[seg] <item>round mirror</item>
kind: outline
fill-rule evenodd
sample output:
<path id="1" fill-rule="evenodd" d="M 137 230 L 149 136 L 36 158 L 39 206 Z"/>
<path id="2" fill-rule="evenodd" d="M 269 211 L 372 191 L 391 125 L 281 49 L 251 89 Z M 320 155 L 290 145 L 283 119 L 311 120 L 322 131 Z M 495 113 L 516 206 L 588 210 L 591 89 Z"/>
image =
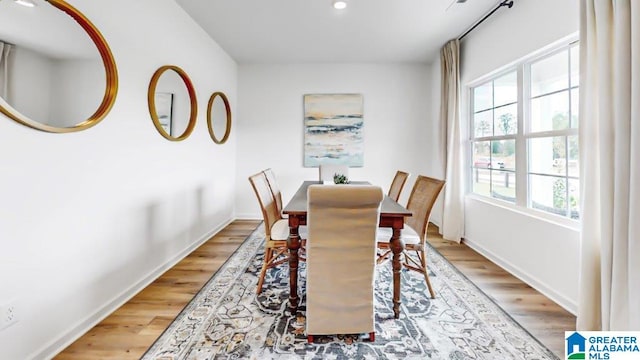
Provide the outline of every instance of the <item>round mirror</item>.
<path id="1" fill-rule="evenodd" d="M 230 134 L 231 128 L 231 111 L 228 99 L 224 93 L 220 92 L 216 92 L 211 95 L 208 103 L 207 116 L 207 123 L 210 135 L 214 142 L 218 144 L 222 144 L 226 142 Z M 221 138 L 217 138 L 216 134 L 224 134 Z"/>
<path id="2" fill-rule="evenodd" d="M 114 103 L 117 91 L 117 73 L 115 61 L 107 43 L 94 25 L 79 11 L 63 0 L 23 0 L 19 1 L 0 1 L 0 112 L 21 124 L 43 131 L 58 133 L 79 131 L 95 125 L 107 115 Z"/>
<path id="3" fill-rule="evenodd" d="M 195 126 L 197 115 L 197 103 L 195 91 L 191 81 L 187 75 L 181 68 L 171 65 L 160 67 L 154 74 L 149 85 L 148 96 L 148 101 L 149 109 L 154 125 L 163 137 L 173 141 L 185 140 L 191 133 Z"/>

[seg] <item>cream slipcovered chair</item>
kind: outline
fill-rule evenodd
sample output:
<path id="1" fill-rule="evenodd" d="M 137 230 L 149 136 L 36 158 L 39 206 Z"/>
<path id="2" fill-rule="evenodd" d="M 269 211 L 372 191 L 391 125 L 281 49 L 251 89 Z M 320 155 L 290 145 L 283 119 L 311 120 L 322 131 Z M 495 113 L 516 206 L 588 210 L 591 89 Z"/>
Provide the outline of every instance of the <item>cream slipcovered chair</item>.
<path id="1" fill-rule="evenodd" d="M 395 175 L 389 190 L 388 195 L 390 198 L 397 202 L 399 199 L 402 190 L 410 174 L 406 172 L 401 171 L 397 171 Z"/>
<path id="2" fill-rule="evenodd" d="M 405 226 L 401 232 L 401 240 L 405 243 L 404 258 L 404 266 L 409 269 L 420 272 L 424 277 L 430 293 L 431 297 L 435 299 L 435 294 L 429 279 L 426 261 L 426 235 L 430 214 L 433 206 L 438 196 L 445 184 L 445 181 L 424 176 L 418 176 L 414 185 L 407 204 L 407 209 L 412 211 L 412 216 L 405 218 Z M 390 256 L 391 251 L 389 247 L 389 243 L 392 233 L 391 228 L 381 228 L 378 232 L 378 248 L 385 252 L 378 259 L 378 263 L 382 262 Z M 411 255 L 415 252 L 415 257 Z"/>
<path id="3" fill-rule="evenodd" d="M 288 261 L 287 242 L 289 231 L 288 220 L 282 218 L 281 213 L 277 208 L 276 201 L 272 193 L 265 172 L 261 172 L 249 177 L 250 182 L 257 197 L 263 216 L 265 232 L 265 251 L 263 265 L 259 276 L 256 293 L 260 295 L 266 272 L 270 268 L 277 266 Z M 299 231 L 302 239 L 306 238 L 306 227 L 301 226 Z"/>
<path id="4" fill-rule="evenodd" d="M 322 183 L 322 181 L 329 181 L 333 182 L 335 174 L 340 174 L 345 176 L 348 178 L 349 167 L 347 165 L 329 164 L 319 164 L 319 179 Z"/>
<path id="5" fill-rule="evenodd" d="M 313 342 L 313 335 L 369 333 L 370 341 L 374 340 L 375 321 L 374 316 L 374 280 L 376 260 L 376 235 L 380 213 L 380 204 L 384 196 L 381 187 L 368 185 L 311 185 L 308 189 L 307 241 L 306 330 L 309 342 Z"/>

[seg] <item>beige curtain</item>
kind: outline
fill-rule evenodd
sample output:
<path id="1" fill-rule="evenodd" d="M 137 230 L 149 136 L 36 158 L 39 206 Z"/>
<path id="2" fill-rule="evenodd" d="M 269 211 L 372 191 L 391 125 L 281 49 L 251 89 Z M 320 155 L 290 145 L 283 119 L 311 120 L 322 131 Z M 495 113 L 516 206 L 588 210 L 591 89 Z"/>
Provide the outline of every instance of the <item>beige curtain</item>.
<path id="1" fill-rule="evenodd" d="M 0 97 L 7 99 L 8 91 L 8 70 L 9 54 L 13 45 L 0 41 Z"/>
<path id="2" fill-rule="evenodd" d="M 580 145 L 582 222 L 580 287 L 577 326 L 578 330 L 640 330 L 640 66 L 640 0 L 580 0 L 581 91 L 580 98 Z"/>
<path id="3" fill-rule="evenodd" d="M 464 203 L 463 158 L 462 149 L 464 148 L 461 137 L 459 104 L 460 100 L 459 48 L 459 39 L 454 39 L 445 44 L 441 51 L 441 97 L 440 120 L 446 129 L 446 184 L 444 190 L 444 206 L 441 232 L 445 239 L 460 243 L 464 230 Z"/>

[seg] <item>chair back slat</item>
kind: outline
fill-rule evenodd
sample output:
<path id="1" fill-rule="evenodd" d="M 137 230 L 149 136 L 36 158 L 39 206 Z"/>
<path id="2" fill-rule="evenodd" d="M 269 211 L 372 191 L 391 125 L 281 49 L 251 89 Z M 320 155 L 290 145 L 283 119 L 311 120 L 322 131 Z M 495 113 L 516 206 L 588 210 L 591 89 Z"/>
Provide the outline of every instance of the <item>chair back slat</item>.
<path id="1" fill-rule="evenodd" d="M 269 238 L 271 234 L 270 231 L 275 222 L 282 218 L 281 214 L 277 208 L 276 202 L 271 191 L 270 187 L 264 172 L 261 172 L 249 177 L 249 180 L 258 199 L 261 209 L 263 215 L 263 219 L 265 223 L 265 233 Z"/>
<path id="2" fill-rule="evenodd" d="M 445 184 L 445 181 L 420 175 L 416 180 L 407 203 L 407 209 L 412 211 L 413 215 L 407 218 L 405 223 L 413 228 L 419 235 L 422 243 L 424 243 L 426 236 L 426 232 L 431 211 L 437 198 Z"/>
<path id="3" fill-rule="evenodd" d="M 397 171 L 395 175 L 389 190 L 388 196 L 397 202 L 399 199 L 402 190 L 409 176 L 409 173 L 401 171 Z"/>
<path id="4" fill-rule="evenodd" d="M 282 195 L 279 187 L 277 182 L 275 174 L 271 168 L 268 168 L 263 171 L 265 175 L 273 196 L 275 200 L 278 212 L 282 213 L 283 206 L 282 199 Z"/>

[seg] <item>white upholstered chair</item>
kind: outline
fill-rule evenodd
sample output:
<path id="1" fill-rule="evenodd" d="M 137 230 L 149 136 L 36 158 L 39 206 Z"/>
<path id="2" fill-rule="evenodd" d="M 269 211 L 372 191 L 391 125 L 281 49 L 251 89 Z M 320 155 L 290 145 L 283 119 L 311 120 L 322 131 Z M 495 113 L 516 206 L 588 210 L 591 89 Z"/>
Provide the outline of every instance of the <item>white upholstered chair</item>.
<path id="1" fill-rule="evenodd" d="M 347 165 L 329 164 L 319 164 L 319 179 L 322 183 L 322 181 L 329 181 L 333 183 L 334 175 L 338 174 L 346 176 L 348 178 L 349 167 Z"/>
<path id="2" fill-rule="evenodd" d="M 374 282 L 376 259 L 376 233 L 378 226 L 381 202 L 384 196 L 381 187 L 368 185 L 311 185 L 308 189 L 307 241 L 306 330 L 309 342 L 313 342 L 313 335 L 342 334 L 356 334 L 369 333 L 370 341 L 374 340 L 375 323 L 374 310 Z"/>
<path id="3" fill-rule="evenodd" d="M 426 258 L 426 237 L 430 214 L 434 204 L 437 198 L 445 184 L 445 181 L 424 176 L 418 176 L 410 194 L 407 205 L 407 209 L 412 211 L 412 216 L 405 218 L 405 225 L 401 232 L 401 239 L 405 245 L 403 265 L 408 269 L 421 273 L 424 277 L 432 299 L 436 296 L 429 279 Z M 391 228 L 381 228 L 378 232 L 378 247 L 383 253 L 378 258 L 379 263 L 387 259 L 391 254 L 389 243 L 392 233 Z"/>
<path id="4" fill-rule="evenodd" d="M 406 172 L 400 171 L 398 170 L 395 175 L 389 190 L 388 195 L 392 199 L 397 202 L 399 199 L 402 190 L 410 174 Z"/>
<path id="5" fill-rule="evenodd" d="M 250 182 L 257 197 L 263 216 L 265 232 L 265 250 L 264 259 L 258 281 L 256 293 L 261 293 L 266 271 L 271 268 L 288 261 L 287 242 L 289 231 L 288 220 L 282 218 L 281 212 L 277 208 L 276 201 L 273 195 L 266 176 L 263 171 L 249 177 Z M 306 236 L 306 227 L 300 227 L 300 235 L 303 240 Z"/>

